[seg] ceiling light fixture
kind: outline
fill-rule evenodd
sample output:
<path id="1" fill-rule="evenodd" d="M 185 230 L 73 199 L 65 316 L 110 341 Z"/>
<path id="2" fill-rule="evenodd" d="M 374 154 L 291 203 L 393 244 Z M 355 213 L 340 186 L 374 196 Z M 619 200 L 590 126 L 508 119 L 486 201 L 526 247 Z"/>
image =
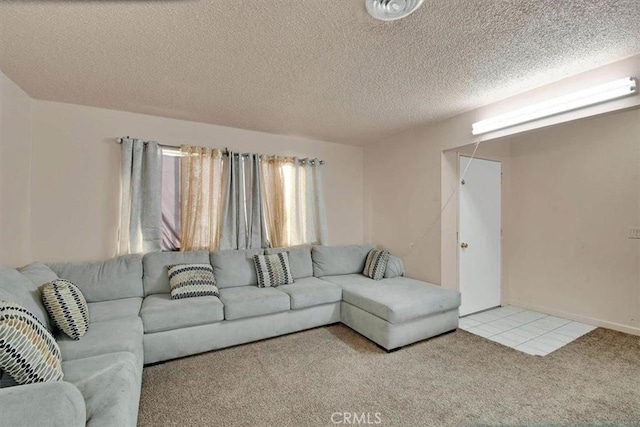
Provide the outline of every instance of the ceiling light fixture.
<path id="1" fill-rule="evenodd" d="M 485 120 L 472 124 L 472 135 L 478 135 L 559 114 L 630 95 L 637 92 L 637 83 L 634 77 L 627 77 L 560 97 L 555 98 Z"/>
<path id="2" fill-rule="evenodd" d="M 420 7 L 424 0 L 366 0 L 366 9 L 371 16 L 379 20 L 386 21 L 391 21 L 400 19 L 405 17 L 412 13 Z"/>

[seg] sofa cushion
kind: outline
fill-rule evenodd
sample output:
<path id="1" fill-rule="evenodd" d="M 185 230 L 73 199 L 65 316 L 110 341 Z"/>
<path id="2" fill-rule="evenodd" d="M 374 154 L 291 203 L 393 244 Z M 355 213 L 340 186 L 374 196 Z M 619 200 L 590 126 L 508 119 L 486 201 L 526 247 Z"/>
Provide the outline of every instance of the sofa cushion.
<path id="1" fill-rule="evenodd" d="M 96 356 L 104 354 L 125 351 L 129 352 L 135 355 L 138 360 L 142 360 L 142 349 L 143 331 L 142 320 L 138 317 L 129 317 L 108 321 L 91 323 L 90 327 L 85 336 L 80 341 L 75 341 L 63 334 L 57 335 L 57 341 L 61 351 L 63 361 L 72 360 Z"/>
<path id="2" fill-rule="evenodd" d="M 45 327 L 48 331 L 52 331 L 50 320 L 47 312 L 42 302 L 41 293 L 38 286 L 15 269 L 0 269 L 0 300 L 14 302 L 24 307 L 36 317 Z"/>
<path id="3" fill-rule="evenodd" d="M 19 272 L 30 280 L 34 287 L 30 289 L 32 293 L 34 300 L 43 311 L 46 315 L 45 323 L 48 329 L 51 330 L 50 320 L 41 299 L 41 292 L 42 286 L 59 278 L 48 266 L 40 262 L 33 262 L 19 269 Z"/>
<path id="4" fill-rule="evenodd" d="M 209 251 L 181 251 L 179 252 L 153 252 L 144 255 L 143 263 L 144 271 L 143 281 L 144 289 L 144 295 L 170 293 L 170 286 L 168 274 L 168 267 L 172 265 L 183 264 L 192 264 L 190 263 L 200 264 L 209 263 Z"/>
<path id="5" fill-rule="evenodd" d="M 313 276 L 313 264 L 311 256 L 311 245 L 298 245 L 300 246 L 295 246 L 283 248 L 269 248 L 264 251 L 268 255 L 286 251 L 289 253 L 289 259 L 291 271 L 293 278 L 297 280 L 298 279 Z"/>
<path id="6" fill-rule="evenodd" d="M 139 364 L 134 355 L 126 352 L 120 352 L 63 362 L 63 367 L 65 381 L 70 382 L 78 388 L 85 401 L 87 426 L 136 426 L 141 384 L 141 373 L 138 368 Z"/>
<path id="7" fill-rule="evenodd" d="M 389 258 L 384 275 L 384 278 L 393 278 L 401 276 L 404 276 L 405 272 L 405 268 L 402 259 L 394 255 L 390 255 Z"/>
<path id="8" fill-rule="evenodd" d="M 224 305 L 224 311 L 225 319 L 229 320 L 238 319 L 269 314 L 286 311 L 290 309 L 290 298 L 286 293 L 274 288 L 259 288 L 255 286 L 244 286 L 220 289 L 220 299 Z"/>
<path id="9" fill-rule="evenodd" d="M 384 278 L 384 276 L 389 258 L 390 255 L 388 251 L 384 250 L 373 249 L 368 253 L 365 263 L 365 267 L 362 273 L 366 276 L 374 280 L 380 280 Z"/>
<path id="10" fill-rule="evenodd" d="M 213 267 L 218 289 L 242 286 L 257 285 L 258 281 L 253 259 L 254 255 L 262 255 L 264 251 L 261 249 L 247 249 L 243 250 L 223 250 L 211 253 L 210 259 Z"/>
<path id="11" fill-rule="evenodd" d="M 171 290 L 170 294 L 172 299 L 180 299 L 204 296 L 218 296 L 218 290 L 215 283 L 212 266 L 208 262 L 205 264 L 181 264 L 170 266 L 168 272 Z"/>
<path id="12" fill-rule="evenodd" d="M 85 335 L 89 325 L 89 311 L 87 303 L 80 290 L 72 283 L 63 279 L 58 279 L 45 285 L 42 290 L 42 294 L 43 302 L 51 318 L 57 327 L 68 336 L 74 340 L 78 340 Z"/>
<path id="13" fill-rule="evenodd" d="M 383 319 L 391 323 L 400 323 L 417 318 L 456 309 L 460 304 L 460 293 L 424 282 L 403 277 L 375 281 L 359 274 L 323 277 L 324 280 L 334 283 L 341 287 L 343 292 L 342 297 L 344 301 Z"/>
<path id="14" fill-rule="evenodd" d="M 43 426 L 50 427 L 85 427 L 86 421 L 86 411 L 84 399 L 79 390 L 73 384 L 63 381 L 30 384 L 24 387 L 12 387 L 0 390 L 0 425 L 4 426 L 19 427 Z"/>
<path id="15" fill-rule="evenodd" d="M 372 245 L 351 245 L 347 246 L 312 246 L 312 254 L 314 277 L 320 277 L 330 275 L 340 275 L 362 273 L 367 255 L 375 247 Z"/>
<path id="16" fill-rule="evenodd" d="M 114 300 L 104 301 L 100 302 L 88 303 L 90 318 L 90 323 L 107 321 L 129 317 L 138 317 L 143 299 L 139 297 L 133 297 Z"/>
<path id="17" fill-rule="evenodd" d="M 125 255 L 101 262 L 82 262 L 49 264 L 50 268 L 61 278 L 73 282 L 82 292 L 88 302 L 93 302 L 133 297 L 143 297 L 142 278 L 142 259 L 140 255 Z"/>
<path id="18" fill-rule="evenodd" d="M 40 287 L 45 284 L 53 281 L 59 278 L 55 272 L 48 266 L 40 262 L 33 262 L 23 267 L 18 269 L 20 273 L 29 279 L 32 283 L 38 287 Z"/>
<path id="19" fill-rule="evenodd" d="M 296 280 L 293 284 L 279 286 L 277 289 L 288 294 L 290 298 L 291 309 L 299 309 L 329 303 L 337 302 L 341 300 L 342 296 L 342 291 L 340 287 L 332 283 L 313 277 L 309 277 Z"/>
<path id="20" fill-rule="evenodd" d="M 0 369 L 5 371 L 19 384 L 27 384 L 51 381 L 58 381 L 62 379 L 61 358 L 60 350 L 53 336 L 35 316 L 25 308 L 14 302 L 0 300 Z"/>
<path id="21" fill-rule="evenodd" d="M 269 255 L 254 255 L 254 261 L 255 267 L 258 278 L 258 287 L 262 288 L 267 287 L 274 287 L 294 283 L 289 263 L 289 257 L 287 251 Z"/>
<path id="22" fill-rule="evenodd" d="M 224 308 L 222 303 L 216 296 L 206 296 L 172 300 L 170 294 L 153 294 L 144 299 L 140 313 L 143 323 L 145 333 L 151 333 L 171 330 L 212 323 L 220 321 L 224 319 Z"/>

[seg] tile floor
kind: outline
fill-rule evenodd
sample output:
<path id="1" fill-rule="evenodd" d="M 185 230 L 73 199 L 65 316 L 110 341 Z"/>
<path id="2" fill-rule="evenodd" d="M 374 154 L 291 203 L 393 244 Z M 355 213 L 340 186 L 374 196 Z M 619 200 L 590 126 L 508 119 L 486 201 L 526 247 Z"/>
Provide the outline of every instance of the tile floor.
<path id="1" fill-rule="evenodd" d="M 459 328 L 531 355 L 544 356 L 560 348 L 581 336 L 597 328 L 596 327 L 533 311 L 513 306 L 505 306 L 460 318 Z"/>

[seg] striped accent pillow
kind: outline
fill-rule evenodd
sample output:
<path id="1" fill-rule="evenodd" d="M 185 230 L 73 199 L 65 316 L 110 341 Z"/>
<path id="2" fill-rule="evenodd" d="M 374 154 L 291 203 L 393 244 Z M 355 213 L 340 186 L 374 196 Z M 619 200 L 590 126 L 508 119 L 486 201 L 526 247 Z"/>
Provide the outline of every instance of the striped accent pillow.
<path id="1" fill-rule="evenodd" d="M 258 281 L 258 287 L 275 287 L 280 285 L 293 284 L 294 280 L 291 272 L 289 260 L 289 255 L 287 251 L 278 253 L 266 255 L 254 255 L 254 260 Z"/>
<path id="2" fill-rule="evenodd" d="M 42 298 L 44 306 L 57 327 L 68 336 L 74 340 L 78 340 L 86 334 L 89 324 L 89 311 L 87 303 L 81 291 L 76 285 L 69 281 L 62 279 L 57 279 L 45 285 L 42 289 Z"/>
<path id="3" fill-rule="evenodd" d="M 61 364 L 61 352 L 53 336 L 39 320 L 30 312 L 20 305 L 6 301 L 0 301 L 0 370 L 4 371 L 19 384 L 26 384 L 50 381 L 58 381 L 62 379 L 63 375 Z"/>
<path id="4" fill-rule="evenodd" d="M 384 278 L 385 273 L 390 254 L 388 251 L 384 250 L 372 249 L 368 254 L 366 260 L 364 269 L 363 274 L 375 280 L 380 280 Z"/>
<path id="5" fill-rule="evenodd" d="M 192 297 L 207 296 L 218 296 L 219 294 L 216 284 L 212 266 L 209 264 L 180 264 L 178 265 L 169 266 L 168 272 L 171 291 L 171 299 L 180 299 Z"/>

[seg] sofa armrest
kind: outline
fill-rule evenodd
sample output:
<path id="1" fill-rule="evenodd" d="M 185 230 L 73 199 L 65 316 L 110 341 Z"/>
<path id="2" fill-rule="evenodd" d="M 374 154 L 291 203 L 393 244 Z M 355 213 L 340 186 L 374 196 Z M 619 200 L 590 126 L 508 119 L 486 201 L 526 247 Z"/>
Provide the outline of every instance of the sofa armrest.
<path id="1" fill-rule="evenodd" d="M 65 427 L 86 426 L 86 411 L 84 399 L 77 387 L 68 382 L 61 381 L 57 382 L 49 382 L 0 388 L 0 425 L 15 426 L 56 426 Z"/>

